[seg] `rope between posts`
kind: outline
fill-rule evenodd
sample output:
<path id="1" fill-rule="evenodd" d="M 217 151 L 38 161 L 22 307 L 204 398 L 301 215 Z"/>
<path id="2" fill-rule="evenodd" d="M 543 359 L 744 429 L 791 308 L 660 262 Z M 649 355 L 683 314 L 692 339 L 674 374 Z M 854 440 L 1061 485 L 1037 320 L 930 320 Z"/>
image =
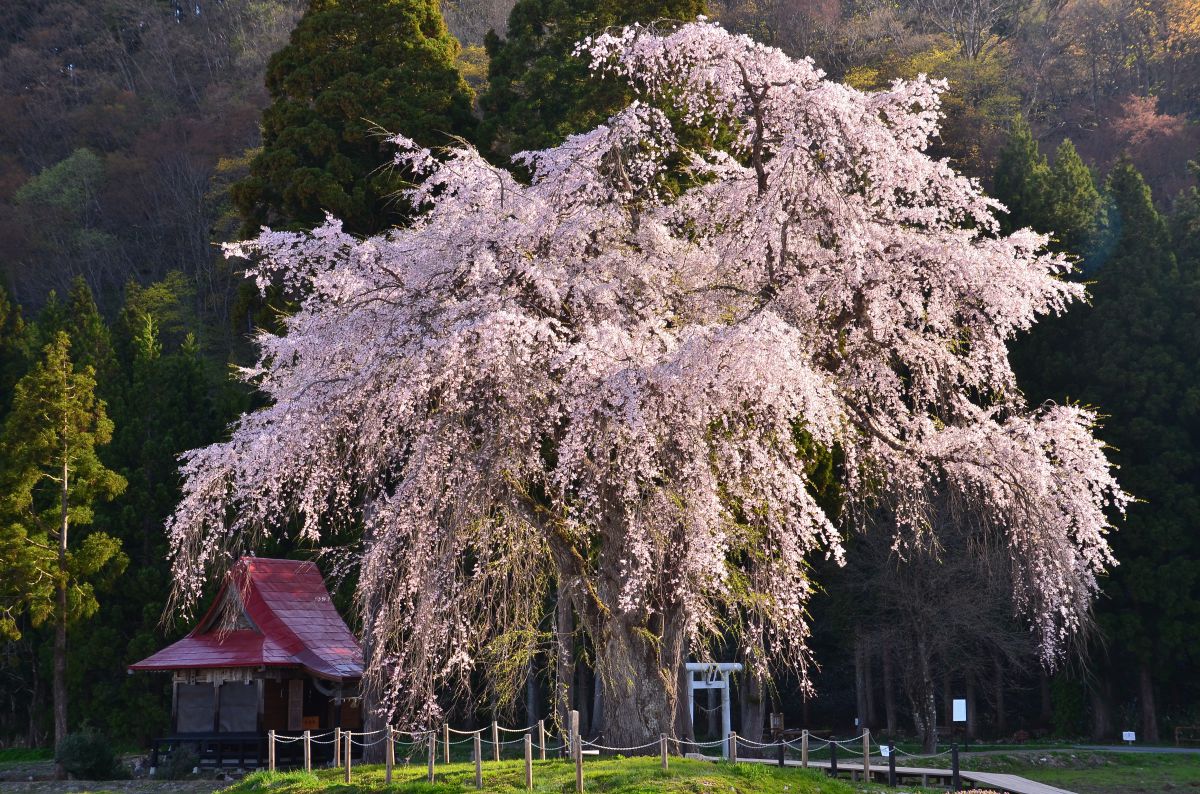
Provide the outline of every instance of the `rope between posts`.
<path id="1" fill-rule="evenodd" d="M 589 747 L 603 751 L 623 753 L 624 752 L 631 752 L 659 746 L 659 741 L 650 742 L 639 746 L 621 747 L 611 747 L 584 740 L 582 744 Z"/>
<path id="2" fill-rule="evenodd" d="M 361 741 L 351 738 L 351 743 L 361 747 L 366 747 L 375 746 L 388 740 L 385 736 L 370 742 Z"/>
<path id="3" fill-rule="evenodd" d="M 786 746 L 787 742 L 760 743 L 743 737 L 739 735 L 737 738 L 737 742 L 739 746 L 743 745 L 756 748 L 769 748 L 782 746 Z"/>
<path id="4" fill-rule="evenodd" d="M 936 758 L 948 755 L 954 751 L 948 750 L 941 753 L 933 754 L 914 754 L 906 752 L 896 747 L 895 753 L 912 758 Z"/>
<path id="5" fill-rule="evenodd" d="M 453 734 L 461 735 L 466 736 L 472 736 L 478 734 L 482 734 L 485 730 L 484 728 L 469 731 L 465 730 L 459 730 L 452 728 L 448 728 L 448 731 Z"/>
<path id="6" fill-rule="evenodd" d="M 512 729 L 501 726 L 497 726 L 497 730 L 501 732 L 512 733 L 523 733 L 532 732 L 537 726 L 531 726 L 527 728 L 512 728 Z"/>
<path id="7" fill-rule="evenodd" d="M 810 753 L 824 749 L 828 747 L 830 743 L 826 742 L 815 748 L 811 742 L 811 736 L 810 738 L 810 742 L 808 749 Z M 785 741 L 784 745 L 796 751 L 801 751 L 803 748 L 799 745 Z"/>

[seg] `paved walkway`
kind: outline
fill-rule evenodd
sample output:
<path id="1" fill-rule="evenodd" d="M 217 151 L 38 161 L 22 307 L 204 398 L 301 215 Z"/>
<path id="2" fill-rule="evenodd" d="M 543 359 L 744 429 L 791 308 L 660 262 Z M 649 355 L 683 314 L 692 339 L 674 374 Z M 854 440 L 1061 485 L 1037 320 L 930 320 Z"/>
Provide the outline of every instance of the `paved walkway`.
<path id="1" fill-rule="evenodd" d="M 982 786 L 1009 794 L 1075 794 L 1070 791 L 1009 774 L 978 772 L 961 769 L 959 775 L 962 783 Z M 952 773 L 949 769 L 899 766 L 896 766 L 897 778 L 920 782 L 924 788 L 932 782 L 941 781 L 949 782 Z M 839 772 L 857 777 L 862 775 L 864 771 L 860 760 L 858 764 L 843 762 L 839 764 Z M 870 774 L 872 779 L 886 781 L 889 770 L 888 765 L 871 763 Z M 744 762 L 768 764 L 777 764 L 778 760 L 758 758 L 742 758 Z M 828 769 L 831 763 L 827 761 L 809 761 L 809 768 Z M 719 758 L 697 754 L 687 754 L 689 758 L 717 761 Z M 800 761 L 788 760 L 786 766 L 798 767 L 802 765 Z"/>

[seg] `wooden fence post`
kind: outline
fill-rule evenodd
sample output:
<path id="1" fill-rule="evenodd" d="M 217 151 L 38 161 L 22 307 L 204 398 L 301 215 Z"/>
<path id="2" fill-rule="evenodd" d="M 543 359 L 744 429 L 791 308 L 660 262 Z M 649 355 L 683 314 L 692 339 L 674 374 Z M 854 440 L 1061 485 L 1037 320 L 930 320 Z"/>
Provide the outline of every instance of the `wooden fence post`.
<path id="1" fill-rule="evenodd" d="M 352 732 L 345 730 L 344 735 L 345 773 L 344 779 L 346 784 L 351 784 L 352 756 Z"/>
<path id="2" fill-rule="evenodd" d="M 275 732 L 273 729 L 268 731 L 268 768 L 270 772 L 276 772 L 275 744 Z"/>
<path id="3" fill-rule="evenodd" d="M 801 758 L 803 768 L 807 768 L 809 764 L 808 762 L 809 750 L 809 733 L 806 728 L 802 733 Z"/>
<path id="4" fill-rule="evenodd" d="M 870 733 L 869 729 L 864 728 L 863 739 L 863 769 L 864 781 L 868 783 L 871 782 L 870 755 Z"/>
<path id="5" fill-rule="evenodd" d="M 532 757 L 532 738 L 527 732 L 524 737 L 525 780 L 527 790 L 532 790 L 533 786 Z"/>
<path id="6" fill-rule="evenodd" d="M 385 768 L 385 784 L 391 784 L 392 780 L 395 761 L 395 752 L 393 727 L 389 724 L 386 729 Z"/>
<path id="7" fill-rule="evenodd" d="M 436 731 L 430 730 L 428 738 L 428 758 L 427 781 L 433 784 L 435 777 L 436 737 Z"/>
<path id="8" fill-rule="evenodd" d="M 333 764 L 335 768 L 341 766 L 342 736 L 342 732 L 340 728 L 334 728 L 334 759 Z"/>
<path id="9" fill-rule="evenodd" d="M 492 726 L 493 761 L 500 761 L 500 753 L 499 734 L 498 723 L 494 719 Z"/>
<path id="10" fill-rule="evenodd" d="M 539 760 L 546 761 L 546 744 L 545 723 L 544 719 L 538 721 L 539 747 Z"/>
<path id="11" fill-rule="evenodd" d="M 307 774 L 312 772 L 311 734 L 311 730 L 305 730 L 303 734 L 303 754 L 304 770 Z"/>
<path id="12" fill-rule="evenodd" d="M 736 764 L 738 760 L 737 745 L 737 736 L 736 732 L 731 731 L 728 736 L 729 752 L 729 756 L 728 760 Z"/>
<path id="13" fill-rule="evenodd" d="M 483 789 L 482 774 L 482 761 L 481 738 L 480 732 L 476 731 L 473 735 L 473 742 L 475 769 L 475 784 L 477 789 Z"/>
<path id="14" fill-rule="evenodd" d="M 450 731 L 448 723 L 443 723 L 444 754 L 443 758 L 445 764 L 450 764 L 450 759 L 451 746 L 450 741 Z"/>
<path id="15" fill-rule="evenodd" d="M 668 769 L 668 740 L 665 733 L 660 733 L 660 745 L 661 767 L 664 771 Z"/>
<path id="16" fill-rule="evenodd" d="M 570 712 L 570 732 L 572 745 L 571 750 L 575 764 L 576 778 L 576 790 L 577 794 L 582 794 L 583 790 L 582 747 L 582 743 L 579 731 L 579 713 L 576 709 Z"/>

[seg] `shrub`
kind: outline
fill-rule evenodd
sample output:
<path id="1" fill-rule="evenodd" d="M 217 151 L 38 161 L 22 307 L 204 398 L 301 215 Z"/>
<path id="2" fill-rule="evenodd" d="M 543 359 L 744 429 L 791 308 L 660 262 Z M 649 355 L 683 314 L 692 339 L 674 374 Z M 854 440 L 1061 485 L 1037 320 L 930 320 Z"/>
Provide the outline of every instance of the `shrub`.
<path id="1" fill-rule="evenodd" d="M 199 755 L 193 746 L 184 744 L 174 747 L 161 762 L 156 772 L 156 777 L 171 780 L 178 780 L 190 777 L 199 763 Z"/>
<path id="2" fill-rule="evenodd" d="M 55 760 L 73 777 L 82 779 L 95 780 L 113 779 L 121 776 L 122 769 L 118 763 L 110 742 L 102 736 L 90 730 L 69 734 L 58 743 L 55 750 Z"/>

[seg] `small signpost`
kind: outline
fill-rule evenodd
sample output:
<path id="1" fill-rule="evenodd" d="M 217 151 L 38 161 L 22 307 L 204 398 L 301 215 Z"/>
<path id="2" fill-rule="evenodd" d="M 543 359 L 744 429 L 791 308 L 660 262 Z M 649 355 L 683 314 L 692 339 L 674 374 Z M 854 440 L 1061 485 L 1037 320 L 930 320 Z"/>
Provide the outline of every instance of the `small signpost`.
<path id="1" fill-rule="evenodd" d="M 1136 740 L 1136 733 L 1132 731 L 1124 731 L 1122 734 L 1122 740 L 1128 744 L 1132 745 Z"/>

